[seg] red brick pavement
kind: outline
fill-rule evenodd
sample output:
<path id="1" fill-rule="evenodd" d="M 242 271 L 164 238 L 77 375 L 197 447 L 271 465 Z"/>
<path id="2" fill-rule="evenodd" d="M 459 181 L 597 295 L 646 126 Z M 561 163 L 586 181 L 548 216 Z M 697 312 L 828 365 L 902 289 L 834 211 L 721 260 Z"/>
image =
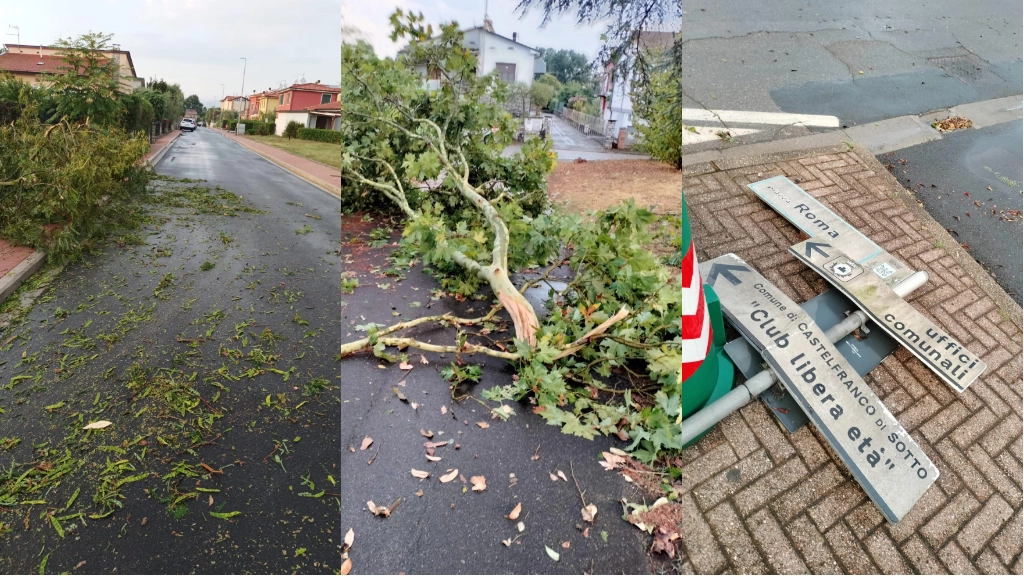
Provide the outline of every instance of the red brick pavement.
<path id="1" fill-rule="evenodd" d="M 797 230 L 755 196 L 746 184 L 784 174 L 913 269 L 929 271 L 930 281 L 907 299 L 919 310 L 952 333 L 987 362 L 989 369 L 963 394 L 957 395 L 903 348 L 864 378 L 940 469 L 941 477 L 898 525 L 887 523 L 821 436 L 809 426 L 789 435 L 759 401 L 726 418 L 695 446 L 683 452 L 683 572 L 816 573 L 1022 573 L 1022 340 L 1019 311 L 977 279 L 978 268 L 968 271 L 951 255 L 926 221 L 898 196 L 908 194 L 866 150 L 799 156 L 793 154 L 758 160 L 759 164 L 723 170 L 711 165 L 684 171 L 683 187 L 700 259 L 704 261 L 734 251 L 795 300 L 804 301 L 828 289 L 826 282 L 786 252 L 801 239 Z"/>

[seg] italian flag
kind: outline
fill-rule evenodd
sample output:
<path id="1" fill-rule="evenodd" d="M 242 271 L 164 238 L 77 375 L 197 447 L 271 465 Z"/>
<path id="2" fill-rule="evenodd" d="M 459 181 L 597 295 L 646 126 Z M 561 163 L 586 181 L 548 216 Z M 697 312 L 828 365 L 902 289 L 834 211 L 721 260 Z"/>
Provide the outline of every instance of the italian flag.
<path id="1" fill-rule="evenodd" d="M 709 352 L 712 339 L 711 323 L 705 300 L 702 281 L 699 274 L 695 250 L 692 241 L 685 199 L 682 205 L 682 240 L 685 253 L 682 262 L 682 380 L 686 381 L 700 366 Z"/>

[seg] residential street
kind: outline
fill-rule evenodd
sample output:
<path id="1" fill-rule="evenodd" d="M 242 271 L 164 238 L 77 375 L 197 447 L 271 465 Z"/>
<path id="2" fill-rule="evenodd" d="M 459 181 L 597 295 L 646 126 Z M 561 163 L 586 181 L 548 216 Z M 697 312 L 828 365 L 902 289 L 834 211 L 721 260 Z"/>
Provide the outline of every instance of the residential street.
<path id="1" fill-rule="evenodd" d="M 461 356 L 464 363 L 483 366 L 481 383 L 458 389 L 475 397 L 452 401 L 449 384 L 439 372 L 456 358 L 406 349 L 411 369 L 403 370 L 398 362 L 389 364 L 365 352 L 344 358 L 340 364 L 344 376 L 341 441 L 343 469 L 341 531 L 354 530 L 355 542 L 350 553 L 354 574 L 379 573 L 515 574 L 650 573 L 646 534 L 622 519 L 622 500 L 651 503 L 636 486 L 600 466 L 601 452 L 627 443 L 600 435 L 592 441 L 565 434 L 533 413 L 528 403 L 505 402 L 513 413 L 505 422 L 489 414 L 499 404 L 481 400 L 484 390 L 509 383 L 513 372 L 506 361 L 481 355 Z M 424 273 L 421 265 L 402 271 L 404 279 L 384 275 L 392 246 L 370 248 L 367 243 L 371 229 L 387 225 L 346 216 L 342 246 L 342 271 L 355 273 L 360 285 L 350 294 L 342 294 L 342 343 L 363 337 L 360 326 L 372 322 L 382 325 L 450 312 L 461 317 L 480 315 L 489 307 L 489 300 L 457 302 L 452 296 L 438 297 L 436 280 Z M 439 344 L 454 342 L 455 330 L 409 329 L 408 335 Z M 582 521 L 580 492 L 599 509 L 593 525 Z M 368 507 L 368 500 L 386 508 L 398 503 L 389 517 L 375 516 Z M 494 339 L 507 339 L 511 324 L 504 320 L 496 323 Z M 453 442 L 433 450 L 437 461 L 429 461 L 424 442 Z M 469 489 L 474 475 L 486 478 L 486 490 L 478 493 Z M 448 469 L 458 469 L 458 477 L 447 483 L 440 481 Z M 519 504 L 523 505 L 517 520 L 505 518 Z M 561 555 L 557 563 L 547 555 L 545 545 Z M 413 469 L 431 473 L 422 481 L 411 474 Z M 366 437 L 373 443 L 362 449 Z"/>
<path id="2" fill-rule="evenodd" d="M 0 571 L 11 573 L 286 573 L 334 573 L 339 561 L 338 378 L 338 200 L 206 128 L 181 135 L 155 167 L 152 222 L 82 262 L 65 266 L 22 321 L 0 331 L 0 412 L 5 423 L 0 432 L 0 532 L 7 531 L 0 557 Z M 111 422 L 105 429 L 83 431 L 83 425 L 99 421 Z"/>

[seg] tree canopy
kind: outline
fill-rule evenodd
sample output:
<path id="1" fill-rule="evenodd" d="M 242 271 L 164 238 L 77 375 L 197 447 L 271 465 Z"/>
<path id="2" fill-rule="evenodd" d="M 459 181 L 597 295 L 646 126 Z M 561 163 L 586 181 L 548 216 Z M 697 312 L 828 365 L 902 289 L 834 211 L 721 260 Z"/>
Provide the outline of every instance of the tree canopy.
<path id="1" fill-rule="evenodd" d="M 572 50 L 547 48 L 537 48 L 545 62 L 547 66 L 547 73 L 552 75 L 562 83 L 577 82 L 583 84 L 590 83 L 594 75 L 594 69 L 589 58 L 583 54 Z"/>

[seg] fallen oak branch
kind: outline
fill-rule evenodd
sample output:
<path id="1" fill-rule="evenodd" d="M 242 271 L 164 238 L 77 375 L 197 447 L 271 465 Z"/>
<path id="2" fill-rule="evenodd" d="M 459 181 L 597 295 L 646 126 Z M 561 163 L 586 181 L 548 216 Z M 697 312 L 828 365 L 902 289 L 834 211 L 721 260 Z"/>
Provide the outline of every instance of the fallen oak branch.
<path id="1" fill-rule="evenodd" d="M 471 325 L 480 324 L 491 319 L 501 307 L 496 306 L 486 315 L 479 318 L 470 319 L 455 317 L 448 313 L 441 315 L 423 317 L 393 325 L 377 332 L 376 337 L 377 341 L 383 341 L 382 337 L 395 332 L 430 322 L 449 323 L 456 325 Z M 340 352 L 342 356 L 357 352 L 370 345 L 371 337 L 367 337 L 340 346 Z"/>

